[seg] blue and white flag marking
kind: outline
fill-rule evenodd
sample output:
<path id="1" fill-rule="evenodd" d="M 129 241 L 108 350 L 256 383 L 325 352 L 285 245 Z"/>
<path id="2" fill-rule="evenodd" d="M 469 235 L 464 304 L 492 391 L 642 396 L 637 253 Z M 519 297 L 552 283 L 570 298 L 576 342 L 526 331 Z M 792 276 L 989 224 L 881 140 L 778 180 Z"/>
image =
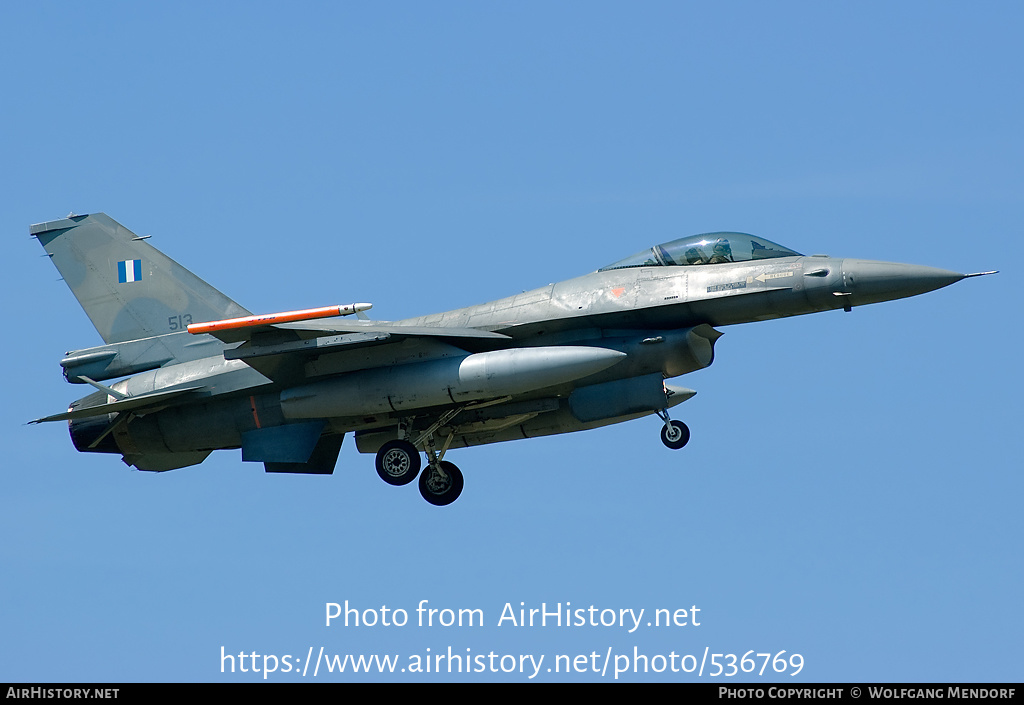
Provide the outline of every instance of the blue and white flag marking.
<path id="1" fill-rule="evenodd" d="M 138 259 L 118 262 L 118 283 L 126 283 L 140 281 L 142 278 L 142 273 L 141 260 Z"/>

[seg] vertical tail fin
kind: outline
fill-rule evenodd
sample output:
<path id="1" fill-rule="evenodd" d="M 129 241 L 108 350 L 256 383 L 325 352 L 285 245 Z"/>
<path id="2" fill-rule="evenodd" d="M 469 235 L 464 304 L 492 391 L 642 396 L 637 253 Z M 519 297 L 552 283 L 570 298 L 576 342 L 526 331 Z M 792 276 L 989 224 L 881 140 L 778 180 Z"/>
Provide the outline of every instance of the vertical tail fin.
<path id="1" fill-rule="evenodd" d="M 67 218 L 30 226 L 30 234 L 38 239 L 105 342 L 111 344 L 183 330 L 187 324 L 250 315 L 248 311 L 106 215 L 101 213 Z"/>

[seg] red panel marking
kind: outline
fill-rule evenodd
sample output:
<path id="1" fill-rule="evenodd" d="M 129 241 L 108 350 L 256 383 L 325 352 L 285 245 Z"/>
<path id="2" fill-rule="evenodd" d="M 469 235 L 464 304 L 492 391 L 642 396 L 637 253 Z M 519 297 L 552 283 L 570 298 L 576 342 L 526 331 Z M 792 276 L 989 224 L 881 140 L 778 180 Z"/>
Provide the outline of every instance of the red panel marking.
<path id="1" fill-rule="evenodd" d="M 256 425 L 257 429 L 261 429 L 261 424 L 258 415 L 254 396 L 250 396 L 250 403 L 254 420 Z"/>

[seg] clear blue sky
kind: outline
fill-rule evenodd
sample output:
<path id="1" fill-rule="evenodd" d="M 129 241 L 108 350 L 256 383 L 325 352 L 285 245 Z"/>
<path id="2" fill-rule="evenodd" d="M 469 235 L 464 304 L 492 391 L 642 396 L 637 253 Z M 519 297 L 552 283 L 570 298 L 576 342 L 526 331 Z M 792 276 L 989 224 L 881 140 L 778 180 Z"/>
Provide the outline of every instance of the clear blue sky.
<path id="1" fill-rule="evenodd" d="M 0 133 L 4 396 L 0 421 L 0 681 L 211 681 L 260 679 L 262 674 L 222 674 L 220 654 L 396 654 L 402 659 L 437 653 L 545 656 L 538 680 L 611 680 L 613 674 L 547 672 L 558 654 L 613 656 L 765 652 L 803 655 L 802 673 L 742 677 L 754 681 L 1022 681 L 1022 517 L 1021 227 L 1024 220 L 1023 7 L 1016 2 L 435 3 L 37 3 L 8 3 L 0 13 Z M 968 272 L 999 268 L 1002 273 L 894 303 L 725 329 L 713 367 L 677 381 L 699 392 L 673 413 L 690 425 L 694 438 L 683 452 L 663 448 L 656 417 L 595 431 L 452 452 L 467 480 L 462 498 L 447 509 L 430 508 L 411 487 L 387 487 L 348 438 L 333 477 L 275 476 L 225 450 L 199 466 L 158 475 L 130 471 L 116 456 L 77 454 L 63 424 L 25 426 L 85 393 L 60 378 L 61 354 L 101 342 L 27 228 L 69 213 L 106 212 L 252 310 L 263 312 L 371 300 L 376 318 L 395 319 L 479 303 L 594 270 L 652 244 L 712 229 L 752 232 L 800 251 L 916 263 Z M 498 627 L 503 606 L 520 604 L 612 609 L 700 608 L 699 627 Z M 324 626 L 325 602 L 409 611 L 405 628 Z M 436 608 L 480 609 L 484 627 L 418 628 L 415 609 L 422 599 Z M 371 680 L 529 680 L 518 672 L 373 675 Z M 698 680 L 669 671 L 623 675 L 620 680 Z M 267 680 L 315 680 L 292 671 Z"/>

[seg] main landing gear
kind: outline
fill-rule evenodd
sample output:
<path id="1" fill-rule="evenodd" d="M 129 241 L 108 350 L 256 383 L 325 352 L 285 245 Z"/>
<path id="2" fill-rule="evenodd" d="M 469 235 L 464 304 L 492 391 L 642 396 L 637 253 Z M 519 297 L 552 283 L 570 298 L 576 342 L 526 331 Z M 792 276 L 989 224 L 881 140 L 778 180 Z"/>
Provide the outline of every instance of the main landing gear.
<path id="1" fill-rule="evenodd" d="M 423 432 L 415 436 L 409 434 L 412 419 L 400 421 L 398 432 L 399 438 L 384 443 L 377 452 L 375 464 L 378 475 L 388 484 L 398 486 L 409 484 L 419 477 L 418 487 L 425 501 L 435 506 L 447 506 L 458 499 L 464 487 L 463 474 L 456 465 L 442 459 L 455 435 L 452 428 L 439 452 L 435 449 L 434 434 L 438 429 L 449 424 L 457 414 L 467 407 L 459 407 L 444 414 Z M 661 439 L 666 447 L 676 450 L 683 448 L 690 441 L 690 431 L 685 423 L 670 418 L 667 408 L 656 412 L 664 422 L 661 432 Z M 422 448 L 427 457 L 427 465 L 421 471 L 422 463 L 418 448 Z M 505 402 L 504 398 L 490 403 Z"/>
<path id="2" fill-rule="evenodd" d="M 388 484 L 398 486 L 409 484 L 419 475 L 419 485 L 420 493 L 427 502 L 436 506 L 445 506 L 454 502 L 460 495 L 464 486 L 463 474 L 455 464 L 441 459 L 434 449 L 432 442 L 428 443 L 427 452 L 429 459 L 427 467 L 420 473 L 421 459 L 414 445 L 407 440 L 399 439 L 385 443 L 377 452 L 375 464 L 378 475 Z"/>
<path id="3" fill-rule="evenodd" d="M 427 502 L 436 506 L 445 506 L 455 501 L 461 494 L 464 484 L 463 475 L 457 466 L 448 461 L 439 461 L 437 467 L 430 465 L 420 474 L 419 483 L 420 493 Z"/>
<path id="4" fill-rule="evenodd" d="M 406 485 L 415 480 L 421 468 L 421 460 L 415 447 L 409 442 L 403 439 L 388 441 L 377 452 L 375 464 L 378 475 L 388 484 L 396 486 Z"/>
<path id="5" fill-rule="evenodd" d="M 454 464 L 442 459 L 454 435 L 454 430 L 447 438 L 439 453 L 435 450 L 433 433 L 441 426 L 449 423 L 464 407 L 460 407 L 443 415 L 413 442 L 406 439 L 408 428 L 405 423 L 400 424 L 399 431 L 401 438 L 387 442 L 377 451 L 375 464 L 378 475 L 387 483 L 396 486 L 409 484 L 419 475 L 419 490 L 425 501 L 436 506 L 447 506 L 459 498 L 464 486 L 464 479 L 461 470 Z M 427 467 L 420 472 L 421 462 L 417 446 L 424 447 L 428 460 Z"/>
<path id="6" fill-rule="evenodd" d="M 681 449 L 687 444 L 690 439 L 690 431 L 686 424 L 680 421 L 675 420 L 671 420 L 666 409 L 657 412 L 658 416 L 665 422 L 661 432 L 661 439 L 664 445 L 669 448 L 675 450 Z"/>

